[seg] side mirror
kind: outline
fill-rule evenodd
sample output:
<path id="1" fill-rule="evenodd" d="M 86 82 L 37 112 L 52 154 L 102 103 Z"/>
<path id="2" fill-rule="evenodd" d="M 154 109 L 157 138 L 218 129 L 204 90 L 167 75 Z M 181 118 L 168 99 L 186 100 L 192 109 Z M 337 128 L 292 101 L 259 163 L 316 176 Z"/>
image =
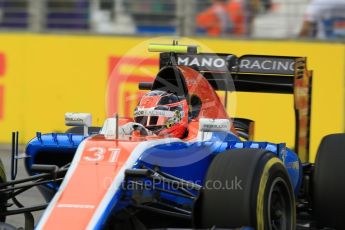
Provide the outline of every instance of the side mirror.
<path id="1" fill-rule="evenodd" d="M 201 140 L 205 140 L 205 139 L 209 134 L 213 132 L 229 132 L 232 124 L 231 123 L 230 119 L 216 119 L 200 118 L 199 121 L 199 133 L 201 133 L 201 137 L 200 135 Z"/>
<path id="2" fill-rule="evenodd" d="M 70 112 L 65 114 L 65 125 L 68 126 L 83 126 L 84 128 L 84 136 L 88 136 L 88 127 L 91 127 L 92 123 L 92 115 L 88 113 L 72 113 Z"/>
<path id="3" fill-rule="evenodd" d="M 225 132 L 230 131 L 231 125 L 231 123 L 229 119 L 214 119 L 203 118 L 199 119 L 199 130 L 202 132 Z"/>

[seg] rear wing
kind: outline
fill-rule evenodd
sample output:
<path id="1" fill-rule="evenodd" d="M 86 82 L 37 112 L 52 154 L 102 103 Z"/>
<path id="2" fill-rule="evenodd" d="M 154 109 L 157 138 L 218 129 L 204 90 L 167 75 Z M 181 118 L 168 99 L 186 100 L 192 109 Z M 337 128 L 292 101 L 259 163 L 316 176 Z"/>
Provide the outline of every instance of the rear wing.
<path id="1" fill-rule="evenodd" d="M 209 82 L 215 90 L 230 91 L 266 93 L 290 94 L 294 95 L 295 124 L 295 150 L 298 154 L 302 162 L 307 162 L 309 159 L 310 133 L 311 102 L 312 84 L 312 71 L 308 71 L 305 57 L 278 56 L 256 55 L 246 55 L 239 57 L 231 54 L 197 53 L 192 54 L 188 53 L 176 53 L 166 52 L 160 54 L 160 68 L 173 64 L 191 67 L 202 74 Z M 139 83 L 139 89 L 150 89 L 153 84 L 147 83 Z M 232 80 L 235 89 L 229 87 L 227 82 Z"/>
<path id="2" fill-rule="evenodd" d="M 263 55 L 245 55 L 240 57 L 230 54 L 213 54 L 209 53 L 193 54 L 181 54 L 177 53 L 175 57 L 177 65 L 188 66 L 203 74 L 208 80 L 214 88 L 215 90 L 228 91 L 232 89 L 228 89 L 226 84 L 216 84 L 229 80 L 229 72 L 230 72 L 236 91 L 247 92 L 279 93 L 288 94 L 292 94 L 294 91 L 294 86 L 295 78 L 303 78 L 304 71 L 306 71 L 306 58 L 300 57 L 269 56 Z M 168 65 L 171 58 L 170 53 L 160 53 L 160 69 Z"/>

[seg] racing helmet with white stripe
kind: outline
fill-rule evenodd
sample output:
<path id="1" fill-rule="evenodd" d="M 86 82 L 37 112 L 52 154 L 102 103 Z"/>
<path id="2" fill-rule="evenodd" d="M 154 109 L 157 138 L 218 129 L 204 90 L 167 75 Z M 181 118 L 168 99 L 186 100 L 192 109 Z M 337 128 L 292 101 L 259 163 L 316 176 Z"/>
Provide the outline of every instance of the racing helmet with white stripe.
<path id="1" fill-rule="evenodd" d="M 164 135 L 179 138 L 183 138 L 186 133 L 188 122 L 188 105 L 186 99 L 181 99 L 173 93 L 159 90 L 154 90 L 145 94 L 141 99 L 139 103 L 134 112 L 134 118 L 135 122 L 140 123 L 148 129 L 157 135 Z"/>

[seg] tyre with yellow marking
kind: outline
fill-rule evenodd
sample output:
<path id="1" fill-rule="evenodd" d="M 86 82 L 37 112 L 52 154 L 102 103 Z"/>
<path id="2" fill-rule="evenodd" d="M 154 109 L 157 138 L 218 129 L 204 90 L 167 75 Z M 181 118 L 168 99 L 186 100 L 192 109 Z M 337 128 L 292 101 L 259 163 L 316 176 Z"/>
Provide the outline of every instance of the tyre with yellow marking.
<path id="1" fill-rule="evenodd" d="M 198 198 L 195 202 L 193 212 L 193 223 L 196 228 L 208 228 L 215 227 L 222 228 L 251 227 L 257 230 L 274 230 L 278 229 L 287 230 L 293 230 L 296 226 L 296 216 L 294 192 L 286 169 L 282 161 L 272 153 L 268 151 L 260 149 L 237 149 L 227 151 L 216 156 L 210 165 L 205 177 L 204 188 L 200 193 Z"/>

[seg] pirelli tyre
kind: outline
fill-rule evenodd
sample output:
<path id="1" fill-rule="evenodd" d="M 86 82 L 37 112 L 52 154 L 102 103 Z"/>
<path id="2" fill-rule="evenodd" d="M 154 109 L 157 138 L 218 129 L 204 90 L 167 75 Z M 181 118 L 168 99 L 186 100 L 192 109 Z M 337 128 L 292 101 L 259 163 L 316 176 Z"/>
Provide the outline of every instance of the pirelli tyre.
<path id="1" fill-rule="evenodd" d="M 206 175 L 204 187 L 194 205 L 193 214 L 193 223 L 195 228 L 209 228 L 213 227 L 222 228 L 251 227 L 257 230 L 281 229 L 294 230 L 296 226 L 296 220 L 295 201 L 293 189 L 287 172 L 281 160 L 272 153 L 265 150 L 255 149 L 237 149 L 227 151 L 216 156 L 210 165 Z"/>
<path id="2" fill-rule="evenodd" d="M 313 209 L 316 222 L 319 228 L 345 229 L 345 181 L 344 177 L 345 173 L 345 134 L 331 134 L 323 138 L 319 146 L 315 162 L 315 168 L 313 182 Z"/>
<path id="3" fill-rule="evenodd" d="M 0 192 L 0 213 L 6 211 L 7 198 L 6 194 L 1 194 Z M 7 181 L 6 178 L 5 169 L 3 164 L 0 158 L 0 184 L 1 184 Z M 6 217 L 4 216 L 0 216 L 0 222 L 4 222 Z"/>

